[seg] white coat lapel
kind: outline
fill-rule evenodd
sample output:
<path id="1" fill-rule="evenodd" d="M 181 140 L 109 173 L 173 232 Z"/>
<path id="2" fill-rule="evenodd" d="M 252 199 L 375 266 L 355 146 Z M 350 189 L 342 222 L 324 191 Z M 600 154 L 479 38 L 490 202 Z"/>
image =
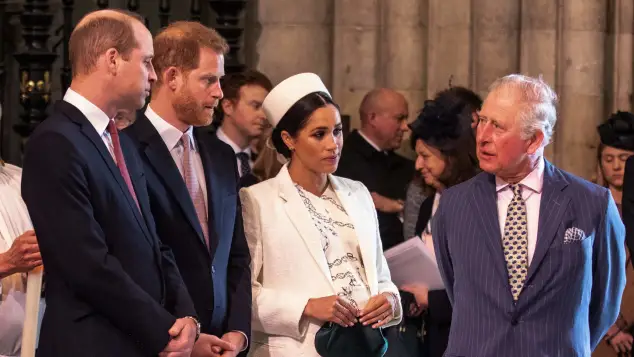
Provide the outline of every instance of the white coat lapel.
<path id="1" fill-rule="evenodd" d="M 368 283 L 371 295 L 376 295 L 378 292 L 376 265 L 376 224 L 374 221 L 374 212 L 370 210 L 375 208 L 373 205 L 364 204 L 363 199 L 363 192 L 359 190 L 354 190 L 335 176 L 329 175 L 329 180 L 341 203 L 348 215 L 354 227 L 360 249 Z"/>
<path id="2" fill-rule="evenodd" d="M 334 291 L 334 287 L 332 279 L 321 241 L 322 238 L 309 213 L 297 191 L 295 185 L 291 179 L 286 166 L 284 166 L 276 177 L 279 183 L 279 195 L 285 202 L 284 207 L 287 215 L 306 245 L 315 262 Z"/>

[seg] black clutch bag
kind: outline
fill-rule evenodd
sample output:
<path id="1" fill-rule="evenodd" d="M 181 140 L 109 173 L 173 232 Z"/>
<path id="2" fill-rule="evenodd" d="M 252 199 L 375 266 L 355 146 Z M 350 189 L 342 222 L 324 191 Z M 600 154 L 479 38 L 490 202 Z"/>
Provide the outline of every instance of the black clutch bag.
<path id="1" fill-rule="evenodd" d="M 383 357 L 387 350 L 388 346 L 387 339 L 383 336 L 382 328 L 374 329 L 370 326 L 363 326 L 360 322 L 351 327 L 343 327 L 337 324 L 331 323 L 326 323 L 317 332 L 315 338 L 315 347 L 320 356 L 325 357 Z"/>

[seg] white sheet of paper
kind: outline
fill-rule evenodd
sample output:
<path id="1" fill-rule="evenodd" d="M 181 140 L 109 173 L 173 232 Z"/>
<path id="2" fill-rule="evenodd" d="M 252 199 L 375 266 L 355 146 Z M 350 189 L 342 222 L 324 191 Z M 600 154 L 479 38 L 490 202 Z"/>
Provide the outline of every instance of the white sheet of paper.
<path id="1" fill-rule="evenodd" d="M 441 277 L 433 252 L 429 252 L 422 239 L 415 237 L 395 246 L 384 252 L 391 274 L 392 280 L 397 287 L 407 284 L 421 284 L 427 286 L 429 290 L 437 290 L 444 289 L 444 284 Z"/>

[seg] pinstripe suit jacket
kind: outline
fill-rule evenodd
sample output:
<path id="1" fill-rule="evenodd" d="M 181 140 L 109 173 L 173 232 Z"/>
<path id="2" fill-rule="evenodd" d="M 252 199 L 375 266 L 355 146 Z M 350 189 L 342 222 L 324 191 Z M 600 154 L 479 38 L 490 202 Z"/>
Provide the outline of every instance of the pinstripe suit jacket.
<path id="1" fill-rule="evenodd" d="M 617 317 L 625 281 L 624 227 L 609 191 L 558 169 L 546 161 L 543 188 L 540 206 L 537 244 L 524 286 L 517 302 L 513 302 L 504 258 L 496 204 L 495 177 L 484 172 L 464 183 L 444 191 L 432 224 L 433 236 L 438 263 L 453 307 L 453 313 L 448 347 L 445 353 L 446 357 L 504 357 L 589 356 L 609 327 Z M 586 238 L 570 242 L 563 239 L 568 228 L 579 228 Z"/>

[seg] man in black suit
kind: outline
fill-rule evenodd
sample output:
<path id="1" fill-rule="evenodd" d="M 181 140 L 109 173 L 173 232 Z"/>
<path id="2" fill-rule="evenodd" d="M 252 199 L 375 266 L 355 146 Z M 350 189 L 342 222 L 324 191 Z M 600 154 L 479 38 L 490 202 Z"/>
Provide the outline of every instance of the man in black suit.
<path id="1" fill-rule="evenodd" d="M 250 256 L 243 230 L 240 205 L 237 193 L 238 180 L 235 156 L 232 149 L 204 128 L 195 128 L 210 124 L 214 108 L 222 96 L 219 80 L 224 73 L 223 56 L 227 49 L 226 41 L 213 30 L 195 22 L 175 22 L 156 36 L 154 41 L 155 55 L 153 62 L 159 77 L 152 90 L 152 99 L 145 112 L 125 131 L 133 140 L 144 163 L 152 212 L 156 218 L 158 233 L 163 242 L 170 246 L 200 318 L 203 333 L 194 348 L 193 356 L 207 356 L 211 351 L 222 352 L 223 357 L 233 356 L 247 348 L 250 332 L 251 308 Z"/>
<path id="2" fill-rule="evenodd" d="M 27 144 L 24 162 L 22 194 L 36 230 L 47 279 L 46 298 L 47 305 L 40 333 L 38 356 L 157 356 L 189 356 L 197 335 L 198 326 L 193 305 L 169 250 L 161 245 L 156 233 L 141 161 L 128 138 L 117 132 L 113 119 L 119 108 L 141 108 L 156 76 L 151 61 L 153 50 L 151 34 L 137 17 L 115 10 L 93 12 L 83 18 L 72 33 L 69 46 L 73 75 L 72 83 L 63 100 L 57 103 L 50 116 L 38 127 Z"/>
<path id="3" fill-rule="evenodd" d="M 408 104 L 405 98 L 399 93 L 390 89 L 381 88 L 370 91 L 363 99 L 359 110 L 361 122 L 361 129 L 353 131 L 345 138 L 337 175 L 360 181 L 371 191 L 376 208 L 384 251 L 403 241 L 403 224 L 401 218 L 406 191 L 415 171 L 413 162 L 397 154 L 393 151 L 400 148 L 404 134 L 407 130 Z"/>
<path id="4" fill-rule="evenodd" d="M 224 96 L 220 102 L 214 114 L 214 120 L 213 124 L 217 127 L 216 132 L 217 137 L 232 148 L 235 155 L 241 187 L 247 187 L 259 182 L 258 178 L 253 174 L 252 169 L 258 153 L 254 152 L 252 143 L 257 140 L 263 140 L 262 136 L 267 132 L 268 123 L 262 105 L 264 99 L 272 89 L 272 84 L 266 75 L 254 69 L 247 69 L 241 72 L 229 74 L 221 79 L 221 84 Z"/>

